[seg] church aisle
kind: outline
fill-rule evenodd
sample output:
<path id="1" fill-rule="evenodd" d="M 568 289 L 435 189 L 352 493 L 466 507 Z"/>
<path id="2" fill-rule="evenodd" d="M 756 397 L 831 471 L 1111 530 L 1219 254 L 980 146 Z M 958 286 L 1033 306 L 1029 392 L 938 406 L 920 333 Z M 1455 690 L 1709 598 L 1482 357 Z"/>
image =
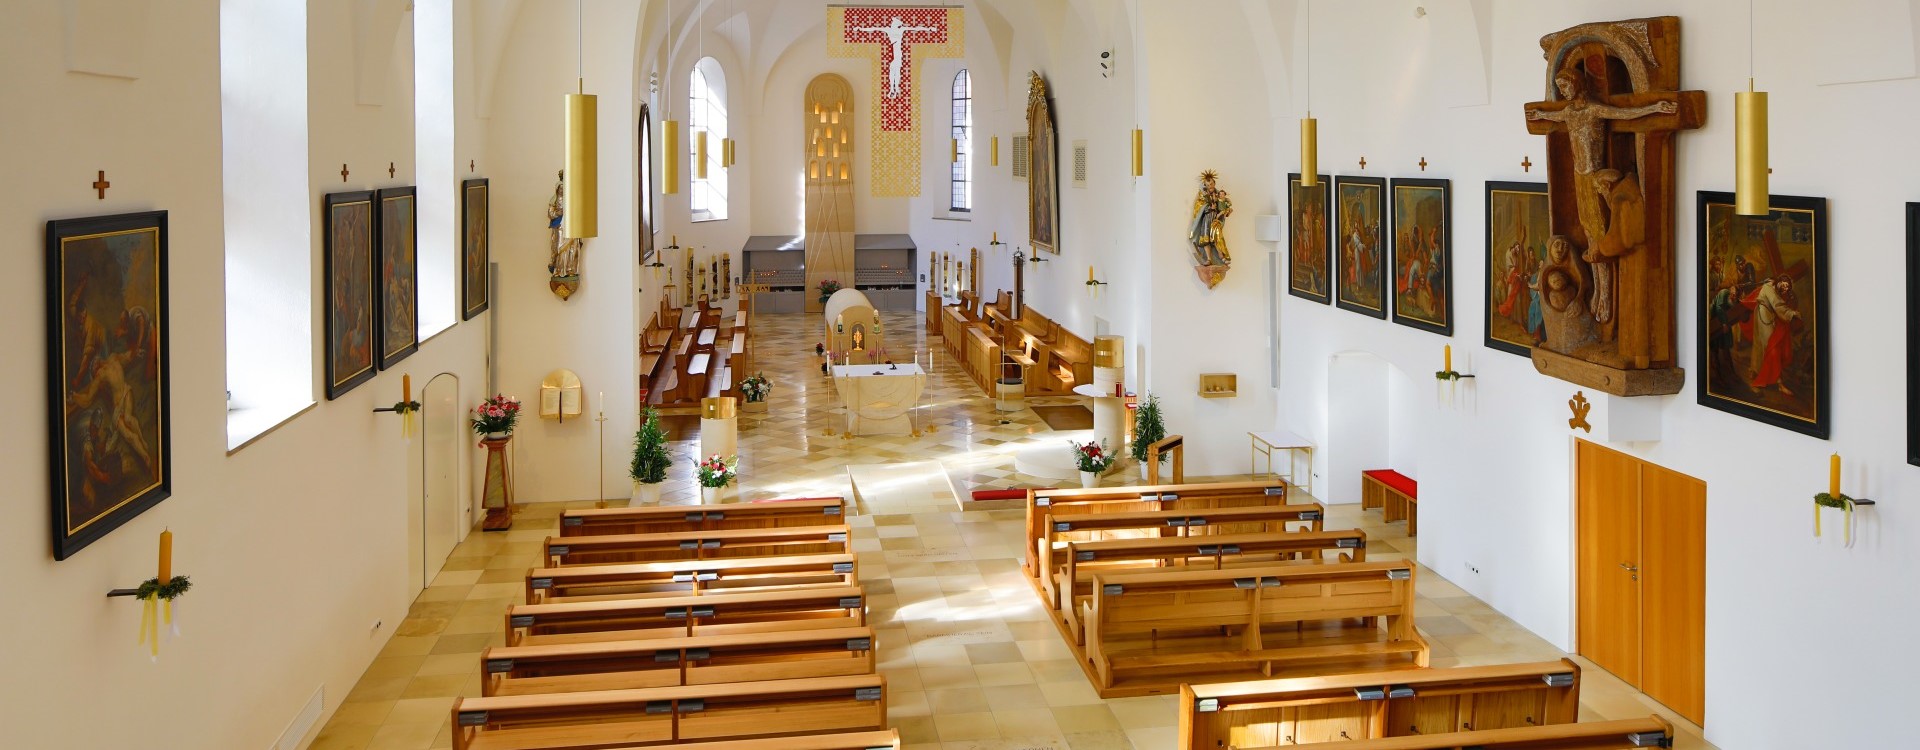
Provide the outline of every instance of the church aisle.
<path id="1" fill-rule="evenodd" d="M 888 691 L 890 721 L 912 750 L 1113 749 L 1161 750 L 1175 746 L 1173 696 L 1101 700 L 1089 684 L 1021 571 L 1018 558 L 1025 513 L 1017 503 L 995 502 L 976 508 L 848 517 Z M 741 499 L 851 494 L 846 466 L 938 460 L 963 494 L 976 483 L 999 487 L 1052 486 L 1013 470 L 1014 450 L 1064 444 L 1030 408 L 1002 416 L 948 356 L 936 354 L 925 392 L 922 424 L 936 427 L 924 436 L 829 437 L 826 430 L 839 417 L 836 395 L 813 354 L 819 316 L 768 315 L 755 318 L 755 347 L 760 367 L 774 383 L 769 414 L 741 416 Z M 314 750 L 416 750 L 451 747 L 449 713 L 455 696 L 479 694 L 479 652 L 501 642 L 501 612 L 524 596 L 524 579 L 564 507 L 591 507 L 583 502 L 523 505 L 509 533 L 475 533 L 462 543 L 313 744 Z M 1418 577 L 1418 625 L 1431 643 L 1434 667 L 1556 659 L 1563 653 L 1424 568 Z M 1581 720 L 1640 718 L 1656 711 L 1680 728 L 1679 748 L 1708 748 L 1695 728 L 1584 661 Z M 1340 504 L 1329 508 L 1327 528 L 1363 528 L 1372 560 L 1411 559 L 1415 548 L 1402 523 L 1382 524 L 1379 512 Z M 689 475 L 694 442 L 679 443 L 662 502 L 689 503 L 698 495 Z M 886 314 L 895 358 L 908 359 L 904 333 L 913 331 L 915 351 L 928 348 L 916 314 Z M 1113 484 L 1132 484 L 1137 475 L 1128 469 L 1109 478 Z M 1037 399 L 1031 405 L 1070 404 L 1078 399 Z"/>

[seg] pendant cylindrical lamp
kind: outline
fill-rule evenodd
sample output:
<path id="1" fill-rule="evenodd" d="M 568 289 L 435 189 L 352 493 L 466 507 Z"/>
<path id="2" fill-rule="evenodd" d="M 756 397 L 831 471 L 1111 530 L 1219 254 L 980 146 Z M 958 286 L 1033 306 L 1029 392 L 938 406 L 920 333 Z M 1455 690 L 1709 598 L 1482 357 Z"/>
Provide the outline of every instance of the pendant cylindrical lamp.
<path id="1" fill-rule="evenodd" d="M 597 237 L 597 96 L 584 94 L 583 80 L 579 93 L 566 95 L 566 165 L 563 226 L 563 235 L 570 239 Z"/>
<path id="2" fill-rule="evenodd" d="M 724 168 L 730 168 L 735 162 L 735 141 L 730 138 L 722 138 L 721 166 Z"/>
<path id="3" fill-rule="evenodd" d="M 1767 93 L 1754 90 L 1751 78 L 1748 91 L 1735 93 L 1736 115 L 1736 181 L 1735 214 L 1745 216 L 1767 216 L 1770 212 L 1768 149 L 1768 114 Z"/>
<path id="4" fill-rule="evenodd" d="M 1307 117 L 1301 120 L 1300 130 L 1301 146 L 1301 185 L 1308 188 L 1317 187 L 1317 121 L 1309 112 Z"/>
<path id="5" fill-rule="evenodd" d="M 679 193 L 679 184 L 680 124 L 677 120 L 667 119 L 662 122 L 662 194 L 674 195 Z"/>
<path id="6" fill-rule="evenodd" d="M 701 129 L 694 134 L 694 166 L 693 173 L 695 179 L 702 180 L 708 179 L 708 131 Z"/>
<path id="7" fill-rule="evenodd" d="M 995 167 L 999 166 L 1000 161 L 999 152 L 999 139 L 997 135 L 990 138 L 990 165 Z"/>
<path id="8" fill-rule="evenodd" d="M 1132 131 L 1131 156 L 1131 171 L 1133 177 L 1142 177 L 1144 173 L 1144 130 L 1135 127 Z"/>

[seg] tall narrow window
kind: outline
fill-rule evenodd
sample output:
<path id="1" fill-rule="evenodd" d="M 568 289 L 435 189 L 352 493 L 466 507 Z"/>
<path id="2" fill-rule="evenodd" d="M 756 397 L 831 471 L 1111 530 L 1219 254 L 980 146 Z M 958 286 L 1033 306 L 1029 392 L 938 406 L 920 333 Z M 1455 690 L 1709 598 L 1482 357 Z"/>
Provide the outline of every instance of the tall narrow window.
<path id="1" fill-rule="evenodd" d="M 970 152 L 971 116 L 970 76 L 966 69 L 961 69 L 955 77 L 952 86 L 952 120 L 953 158 L 950 167 L 950 210 L 965 212 L 971 210 Z"/>
<path id="2" fill-rule="evenodd" d="M 698 152 L 698 133 L 707 133 L 706 162 L 706 178 L 699 178 L 697 166 L 692 172 L 690 201 L 693 221 L 723 220 L 727 218 L 727 173 L 722 164 L 722 141 L 728 137 L 728 123 L 726 85 L 724 74 L 715 58 L 707 57 L 698 61 L 692 71 L 689 90 L 689 129 L 688 148 L 690 164 L 701 156 Z"/>

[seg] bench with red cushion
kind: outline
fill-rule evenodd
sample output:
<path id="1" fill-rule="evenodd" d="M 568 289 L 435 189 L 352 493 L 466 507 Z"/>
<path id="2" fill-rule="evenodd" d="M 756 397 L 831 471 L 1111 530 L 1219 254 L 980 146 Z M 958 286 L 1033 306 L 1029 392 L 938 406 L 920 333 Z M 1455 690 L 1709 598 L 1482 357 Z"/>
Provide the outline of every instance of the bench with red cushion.
<path id="1" fill-rule="evenodd" d="M 1408 536 L 1417 535 L 1417 481 L 1390 469 L 1363 470 L 1362 495 L 1362 509 L 1378 508 L 1382 510 L 1383 521 L 1390 522 L 1404 520 L 1408 522 Z"/>

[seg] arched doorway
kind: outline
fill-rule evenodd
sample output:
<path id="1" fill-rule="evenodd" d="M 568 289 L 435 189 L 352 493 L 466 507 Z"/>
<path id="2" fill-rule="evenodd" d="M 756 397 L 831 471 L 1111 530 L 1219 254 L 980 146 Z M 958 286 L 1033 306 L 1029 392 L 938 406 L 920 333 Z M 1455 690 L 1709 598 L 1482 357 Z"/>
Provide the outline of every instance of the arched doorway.
<path id="1" fill-rule="evenodd" d="M 1381 357 L 1367 352 L 1345 352 L 1333 355 L 1329 362 L 1327 402 L 1327 480 L 1319 500 L 1330 505 L 1360 502 L 1360 474 L 1364 470 L 1390 468 L 1417 480 L 1419 465 L 1417 433 L 1421 414 L 1431 407 L 1416 398 L 1413 380 L 1402 370 Z"/>
<path id="2" fill-rule="evenodd" d="M 461 489 L 466 431 L 465 411 L 460 404 L 460 385 L 458 376 L 443 372 L 430 380 L 421 395 L 418 474 L 414 474 L 419 484 L 418 504 L 410 515 L 410 527 L 416 532 L 409 544 L 409 581 L 416 581 L 416 590 L 425 588 L 441 570 L 453 549 L 472 526 L 472 504 L 461 501 L 465 496 Z"/>

